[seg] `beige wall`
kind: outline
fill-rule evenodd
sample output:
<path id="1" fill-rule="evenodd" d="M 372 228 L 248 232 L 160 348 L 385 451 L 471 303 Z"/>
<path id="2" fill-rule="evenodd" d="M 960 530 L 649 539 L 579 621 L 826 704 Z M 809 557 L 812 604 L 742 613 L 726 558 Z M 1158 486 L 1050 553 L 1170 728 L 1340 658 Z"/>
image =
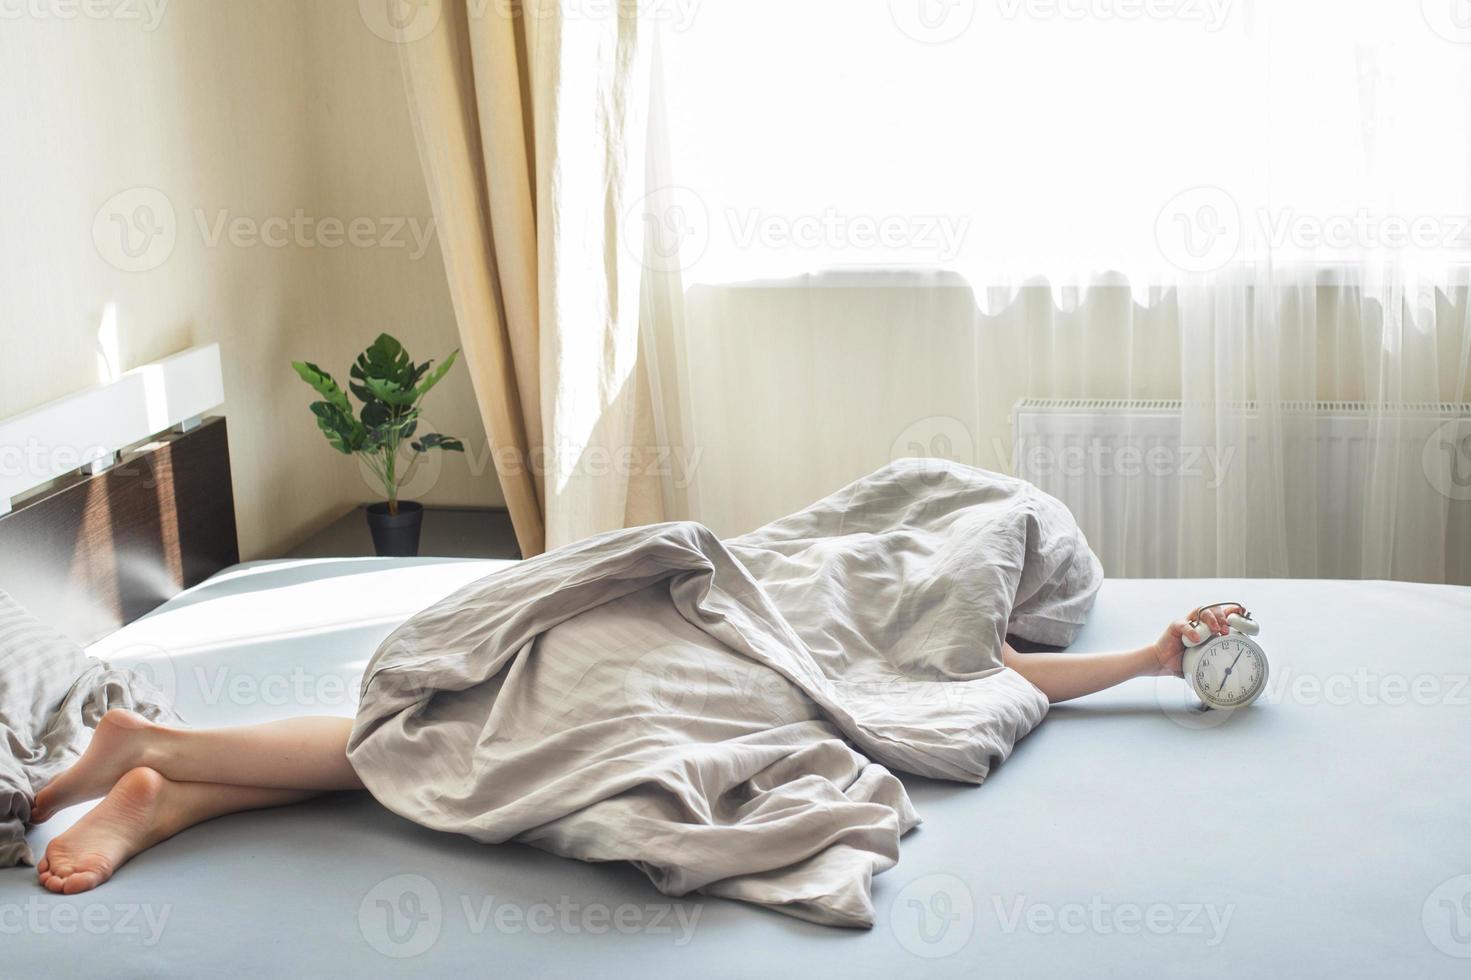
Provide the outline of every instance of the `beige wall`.
<path id="1" fill-rule="evenodd" d="M 361 241 L 381 243 L 401 218 L 428 229 L 430 216 L 394 48 L 369 31 L 354 0 L 100 0 L 91 9 L 109 16 L 84 17 L 63 0 L 0 7 L 0 390 L 0 419 L 90 385 L 106 375 L 98 329 L 109 306 L 116 310 L 118 365 L 122 371 L 210 340 L 222 344 L 242 550 L 246 557 L 270 556 L 374 493 L 352 460 L 329 451 L 307 410 L 311 393 L 288 368 L 291 358 L 312 359 L 342 376 L 352 356 L 382 330 L 395 333 L 421 361 L 459 346 L 438 247 L 432 241 L 422 256 L 408 226 L 394 243 L 322 247 L 334 234 L 330 223 L 283 227 L 279 219 L 370 219 Z M 465 438 L 471 454 L 447 457 L 439 477 L 413 488 L 429 503 L 493 505 L 501 502 L 467 375 L 458 368 L 427 403 L 435 427 Z M 138 204 L 154 204 L 177 217 L 173 252 L 161 236 L 134 261 L 118 250 L 123 233 L 111 218 L 136 216 Z M 209 241 L 221 216 L 288 240 L 274 248 L 249 234 Z M 100 247 L 93 234 L 101 210 Z"/>

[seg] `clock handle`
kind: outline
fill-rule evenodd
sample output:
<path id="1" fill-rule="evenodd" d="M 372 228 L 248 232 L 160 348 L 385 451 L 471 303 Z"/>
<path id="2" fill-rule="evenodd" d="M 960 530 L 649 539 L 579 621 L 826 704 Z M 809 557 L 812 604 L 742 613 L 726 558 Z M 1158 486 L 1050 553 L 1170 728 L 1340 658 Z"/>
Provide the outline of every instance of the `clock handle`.
<path id="1" fill-rule="evenodd" d="M 1236 614 L 1232 614 L 1227 617 L 1227 623 L 1232 629 L 1249 636 L 1259 635 L 1260 625 L 1249 617 Z"/>
<path id="2" fill-rule="evenodd" d="M 1251 618 L 1244 604 L 1239 602 L 1217 602 L 1198 607 L 1188 625 L 1182 637 L 1186 646 L 1194 647 L 1202 644 L 1211 637 L 1210 629 L 1197 618 L 1206 609 L 1224 606 L 1237 606 L 1244 610 L 1242 614 L 1233 613 L 1227 617 L 1228 626 L 1248 635 L 1257 635 L 1260 627 Z"/>

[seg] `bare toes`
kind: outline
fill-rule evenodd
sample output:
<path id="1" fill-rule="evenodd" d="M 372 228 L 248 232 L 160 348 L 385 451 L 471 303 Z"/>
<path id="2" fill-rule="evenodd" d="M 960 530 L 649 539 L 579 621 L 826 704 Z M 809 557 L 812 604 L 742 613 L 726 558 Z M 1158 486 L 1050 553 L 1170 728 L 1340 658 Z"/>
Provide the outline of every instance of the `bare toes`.
<path id="1" fill-rule="evenodd" d="M 63 882 L 62 894 L 71 895 L 91 890 L 99 886 L 105 880 L 99 872 L 87 871 L 81 871 L 70 876 Z"/>

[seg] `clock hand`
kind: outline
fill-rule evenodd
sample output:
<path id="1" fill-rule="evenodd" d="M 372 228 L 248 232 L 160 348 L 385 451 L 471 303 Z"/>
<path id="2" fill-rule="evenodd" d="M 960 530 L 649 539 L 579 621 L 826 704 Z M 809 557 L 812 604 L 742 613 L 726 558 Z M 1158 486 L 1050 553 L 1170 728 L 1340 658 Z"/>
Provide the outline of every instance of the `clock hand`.
<path id="1" fill-rule="evenodd" d="M 1236 657 L 1230 666 L 1228 666 L 1223 676 L 1222 682 L 1218 688 L 1218 692 L 1223 689 L 1226 682 L 1232 674 L 1235 666 L 1243 655 L 1239 651 Z"/>

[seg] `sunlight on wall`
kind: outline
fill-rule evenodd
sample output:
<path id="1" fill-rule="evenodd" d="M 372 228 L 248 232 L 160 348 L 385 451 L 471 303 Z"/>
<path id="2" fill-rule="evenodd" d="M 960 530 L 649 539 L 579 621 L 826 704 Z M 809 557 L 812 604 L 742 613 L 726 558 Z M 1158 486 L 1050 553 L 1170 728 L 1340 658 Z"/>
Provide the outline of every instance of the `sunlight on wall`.
<path id="1" fill-rule="evenodd" d="M 97 332 L 97 381 L 103 384 L 117 380 L 122 374 L 118 327 L 118 313 L 116 303 L 107 301 L 103 308 L 102 319 Z"/>

